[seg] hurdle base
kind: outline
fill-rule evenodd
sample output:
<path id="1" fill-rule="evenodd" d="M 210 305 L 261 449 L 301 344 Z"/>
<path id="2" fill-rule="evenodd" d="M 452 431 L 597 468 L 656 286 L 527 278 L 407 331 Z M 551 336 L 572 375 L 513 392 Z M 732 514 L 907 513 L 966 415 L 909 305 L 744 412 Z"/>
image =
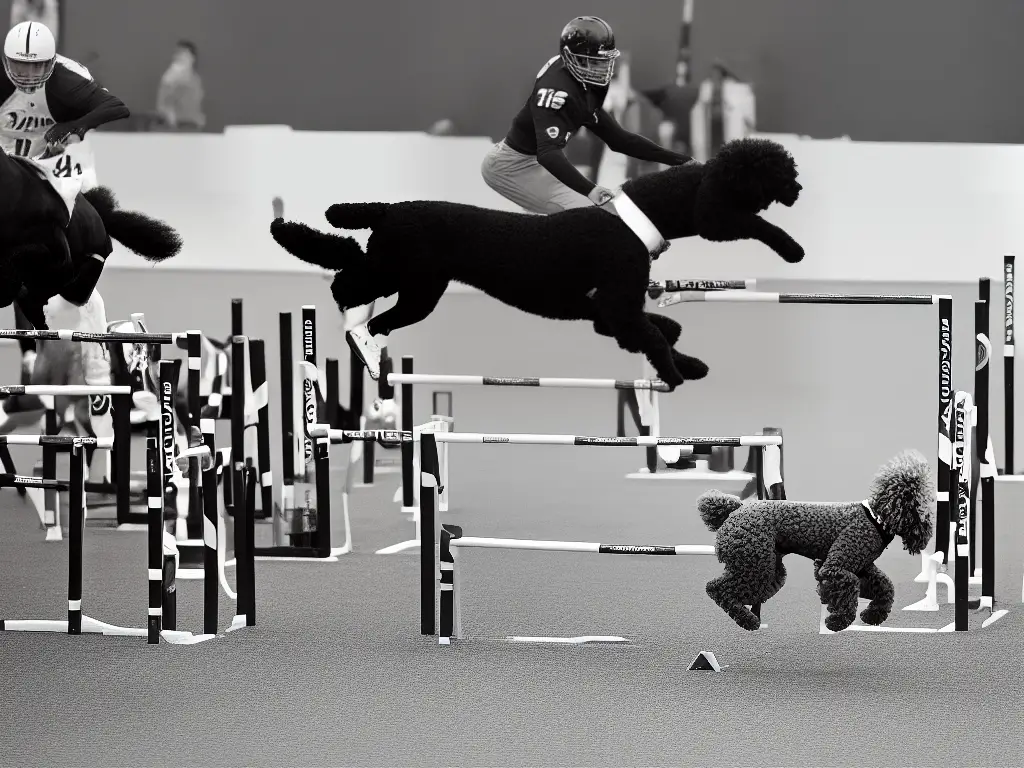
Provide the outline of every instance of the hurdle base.
<path id="1" fill-rule="evenodd" d="M 105 636 L 114 636 L 148 638 L 148 628 L 129 628 L 110 624 L 82 615 L 81 634 L 101 634 Z M 43 632 L 68 633 L 68 620 L 6 620 L 0 622 L 0 631 Z M 162 630 L 160 634 L 162 639 L 171 644 L 190 645 L 216 638 L 218 635 L 208 634 L 196 635 L 190 632 L 174 630 Z"/>
<path id="2" fill-rule="evenodd" d="M 727 472 L 716 472 L 704 469 L 697 469 L 675 470 L 668 469 L 651 472 L 648 468 L 644 467 L 637 471 L 626 475 L 627 480 L 658 480 L 684 482 L 726 482 L 747 483 L 753 478 L 753 474 L 737 470 L 731 470 Z"/>
<path id="3" fill-rule="evenodd" d="M 58 525 L 54 526 L 46 526 L 45 541 L 49 542 L 54 541 L 63 541 L 63 536 L 61 526 Z"/>
<path id="4" fill-rule="evenodd" d="M 148 531 L 148 524 L 136 523 L 124 523 L 116 526 L 114 530 L 122 532 L 144 532 Z"/>
<path id="5" fill-rule="evenodd" d="M 395 554 L 411 550 L 419 550 L 420 545 L 420 541 L 416 539 L 409 540 L 385 547 L 376 551 L 375 554 L 384 555 Z"/>
<path id="6" fill-rule="evenodd" d="M 997 611 L 993 612 L 991 616 L 982 623 L 982 628 L 986 628 L 1008 614 L 1008 609 L 1002 609 Z"/>
<path id="7" fill-rule="evenodd" d="M 509 636 L 505 638 L 505 642 L 516 643 L 561 644 L 583 645 L 584 644 L 599 644 L 628 643 L 629 640 L 620 636 L 605 636 L 591 635 L 589 636 L 568 637 L 518 636 Z"/>
<path id="8" fill-rule="evenodd" d="M 330 557 L 323 557 L 318 549 L 307 547 L 273 546 L 271 547 L 260 547 L 254 548 L 254 559 L 262 561 L 304 561 L 337 562 L 337 550 L 332 548 Z"/>
<path id="9" fill-rule="evenodd" d="M 893 627 L 869 625 L 854 623 L 839 632 L 834 632 L 826 627 L 825 622 L 828 614 L 826 606 L 821 606 L 819 629 L 819 634 L 824 635 L 840 634 L 846 632 L 905 633 L 937 633 L 954 632 L 955 622 L 940 628 L 916 627 Z M 861 600 L 862 605 L 869 601 Z"/>
<path id="10" fill-rule="evenodd" d="M 994 481 L 997 483 L 1024 483 L 1024 474 L 1004 474 L 1003 470 L 999 470 L 999 474 L 995 475 Z"/>

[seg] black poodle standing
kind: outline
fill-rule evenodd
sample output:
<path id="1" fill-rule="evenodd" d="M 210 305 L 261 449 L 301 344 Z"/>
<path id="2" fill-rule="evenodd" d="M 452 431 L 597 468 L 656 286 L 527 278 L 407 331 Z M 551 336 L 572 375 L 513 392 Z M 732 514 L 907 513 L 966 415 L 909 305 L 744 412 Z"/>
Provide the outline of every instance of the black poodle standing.
<path id="1" fill-rule="evenodd" d="M 270 231 L 279 244 L 303 261 L 337 271 L 331 293 L 342 311 L 397 293 L 396 305 L 367 322 L 367 337 L 382 336 L 424 320 L 434 310 L 452 280 L 467 284 L 510 306 L 550 319 L 590 321 L 597 333 L 614 338 L 625 351 L 644 354 L 662 380 L 671 388 L 708 375 L 704 362 L 673 349 L 682 327 L 671 318 L 644 311 L 652 253 L 623 219 L 597 207 L 570 210 L 546 216 L 499 211 L 450 202 L 416 201 L 399 203 L 335 204 L 325 214 L 335 228 L 373 230 L 365 253 L 352 237 L 319 232 L 305 225 L 275 218 Z M 667 241 L 696 235 L 712 241 L 759 240 L 792 264 L 803 259 L 804 249 L 787 233 L 758 216 L 774 202 L 792 207 L 801 191 L 794 159 L 777 143 L 764 139 L 743 139 L 730 142 L 707 164 L 693 162 L 627 182 L 621 189 Z M 373 379 L 380 372 L 364 357 Z"/>

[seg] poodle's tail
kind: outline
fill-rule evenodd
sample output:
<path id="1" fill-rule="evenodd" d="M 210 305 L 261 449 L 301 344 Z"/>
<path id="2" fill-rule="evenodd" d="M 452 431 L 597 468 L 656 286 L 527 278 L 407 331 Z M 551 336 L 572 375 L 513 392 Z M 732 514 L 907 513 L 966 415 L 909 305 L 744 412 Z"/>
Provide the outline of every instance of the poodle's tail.
<path id="1" fill-rule="evenodd" d="M 324 233 L 297 222 L 287 222 L 279 218 L 271 223 L 271 233 L 275 241 L 287 251 L 304 262 L 334 271 L 340 271 L 354 260 L 364 258 L 365 254 L 357 241 L 350 237 L 328 233 Z"/>
<path id="2" fill-rule="evenodd" d="M 743 503 L 739 497 L 715 490 L 711 490 L 703 494 L 698 498 L 697 507 L 702 520 L 711 531 L 717 531 L 735 510 L 741 507 Z"/>
<path id="3" fill-rule="evenodd" d="M 110 236 L 144 259 L 155 262 L 160 262 L 179 254 L 183 241 L 177 231 L 165 223 L 138 212 L 121 210 L 118 206 L 115 196 L 108 188 L 98 187 L 82 194 L 97 212 Z"/>
<path id="4" fill-rule="evenodd" d="M 326 218 L 333 227 L 343 229 L 373 229 L 386 214 L 391 204 L 385 203 L 343 203 L 332 205 L 326 212 Z"/>

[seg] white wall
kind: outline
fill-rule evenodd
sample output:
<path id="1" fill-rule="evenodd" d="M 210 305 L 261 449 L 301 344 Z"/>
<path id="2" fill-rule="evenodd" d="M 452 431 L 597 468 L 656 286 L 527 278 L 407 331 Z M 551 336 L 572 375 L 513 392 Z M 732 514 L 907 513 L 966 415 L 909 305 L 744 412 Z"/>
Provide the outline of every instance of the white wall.
<path id="1" fill-rule="evenodd" d="M 972 282 L 982 275 L 1000 276 L 1003 253 L 1014 253 L 1024 241 L 1024 147 L 995 145 L 891 144 L 776 136 L 796 157 L 805 191 L 794 209 L 774 207 L 765 217 L 787 229 L 808 251 L 801 265 L 788 265 L 760 244 L 680 240 L 654 264 L 654 277 L 766 278 L 851 281 Z M 293 131 L 284 126 L 230 128 L 223 134 L 93 133 L 100 180 L 114 190 L 123 204 L 167 220 L 182 233 L 186 246 L 181 256 L 159 268 L 190 269 L 302 271 L 306 267 L 280 249 L 269 236 L 272 197 L 285 199 L 286 217 L 328 228 L 322 213 L 334 202 L 443 199 L 514 211 L 515 207 L 487 188 L 478 169 L 491 141 L 485 138 L 434 137 L 419 133 L 344 133 Z M 151 266 L 129 253 L 119 253 L 114 265 L 127 268 Z"/>

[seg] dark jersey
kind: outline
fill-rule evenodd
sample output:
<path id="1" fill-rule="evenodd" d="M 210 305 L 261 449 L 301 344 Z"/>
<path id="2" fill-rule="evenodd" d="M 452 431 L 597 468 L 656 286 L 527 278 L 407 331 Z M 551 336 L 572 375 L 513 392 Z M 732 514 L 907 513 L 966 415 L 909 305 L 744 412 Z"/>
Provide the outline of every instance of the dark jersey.
<path id="1" fill-rule="evenodd" d="M 560 56 L 555 56 L 538 73 L 532 93 L 513 121 L 504 142 L 512 149 L 525 155 L 539 155 L 552 150 L 562 150 L 570 139 L 582 127 L 595 125 L 608 91 L 608 86 L 584 85 L 568 72 Z"/>

